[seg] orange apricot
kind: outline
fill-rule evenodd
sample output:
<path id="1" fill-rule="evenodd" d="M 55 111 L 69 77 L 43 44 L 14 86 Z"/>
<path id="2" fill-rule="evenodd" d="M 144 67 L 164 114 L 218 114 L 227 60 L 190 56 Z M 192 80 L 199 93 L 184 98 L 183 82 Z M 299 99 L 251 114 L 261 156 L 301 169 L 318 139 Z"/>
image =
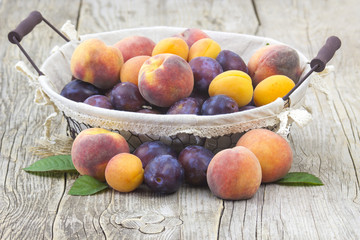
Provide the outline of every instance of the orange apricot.
<path id="1" fill-rule="evenodd" d="M 160 40 L 157 44 L 156 44 L 152 52 L 152 56 L 154 56 L 160 54 L 169 53 L 177 55 L 181 57 L 185 60 L 187 61 L 189 52 L 189 48 L 187 44 L 183 39 L 176 37 L 171 37 Z"/>
<path id="2" fill-rule="evenodd" d="M 263 80 L 255 87 L 254 94 L 254 102 L 256 106 L 262 106 L 270 103 L 274 101 L 278 98 L 284 97 L 295 85 L 295 83 L 291 79 L 284 75 L 273 75 Z"/>
<path id="3" fill-rule="evenodd" d="M 194 58 L 199 57 L 210 57 L 214 59 L 216 59 L 216 58 L 221 51 L 221 47 L 220 46 L 217 42 L 212 39 L 208 38 L 204 38 L 197 41 L 190 47 L 188 61 L 190 61 Z"/>
<path id="4" fill-rule="evenodd" d="M 130 192 L 134 190 L 143 182 L 144 176 L 144 170 L 142 167 L 142 163 L 140 159 L 136 156 L 130 153 L 120 153 L 111 158 L 107 165 L 105 170 L 105 174 L 106 182 L 114 189 L 120 192 Z"/>
<path id="5" fill-rule="evenodd" d="M 220 74 L 212 80 L 209 86 L 209 95 L 212 96 L 223 94 L 235 100 L 240 108 L 250 103 L 253 95 L 253 89 L 251 80 L 249 76 L 245 73 L 241 71 L 237 70 L 230 70 L 232 71 L 227 71 Z"/>
<path id="6" fill-rule="evenodd" d="M 134 85 L 138 85 L 138 77 L 139 71 L 141 67 L 146 60 L 150 58 L 150 56 L 146 56 L 142 55 L 143 56 L 137 56 L 130 59 L 124 63 L 121 69 L 120 74 L 120 78 L 121 82 L 130 82 L 136 84 Z"/>

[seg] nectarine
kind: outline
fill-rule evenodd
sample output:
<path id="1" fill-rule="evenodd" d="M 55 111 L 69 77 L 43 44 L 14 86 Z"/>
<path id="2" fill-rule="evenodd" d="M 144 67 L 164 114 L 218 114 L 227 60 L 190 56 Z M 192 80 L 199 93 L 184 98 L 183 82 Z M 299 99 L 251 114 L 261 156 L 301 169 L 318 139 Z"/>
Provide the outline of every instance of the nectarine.
<path id="1" fill-rule="evenodd" d="M 292 48 L 285 45 L 277 44 L 273 45 L 268 45 L 261 48 L 256 51 L 249 60 L 248 65 L 249 74 L 252 79 L 254 88 L 264 79 L 270 76 L 275 75 L 284 75 L 291 78 L 296 84 L 301 74 L 303 69 L 301 67 L 298 53 Z"/>
<path id="2" fill-rule="evenodd" d="M 123 64 L 123 58 L 122 54 L 118 49 L 111 46 L 107 46 L 105 43 L 98 39 L 89 39 L 79 44 L 74 51 L 71 58 L 71 71 L 74 77 L 86 82 L 90 83 L 97 87 L 101 89 L 108 89 L 112 87 L 119 82 L 120 71 Z"/>
<path id="3" fill-rule="evenodd" d="M 142 55 L 151 56 L 155 43 L 154 41 L 147 37 L 141 36 L 128 36 L 115 43 L 114 46 L 115 47 L 120 50 L 123 56 L 125 62 L 133 57 Z"/>
<path id="4" fill-rule="evenodd" d="M 237 142 L 236 146 L 242 146 L 247 148 L 255 154 L 259 161 L 261 166 L 262 172 L 262 182 L 266 183 L 275 181 L 281 178 L 287 174 L 291 166 L 293 159 L 293 155 L 292 150 L 288 142 L 284 138 L 272 131 L 265 129 L 253 129 L 243 135 Z"/>
<path id="5" fill-rule="evenodd" d="M 75 167 L 78 172 L 82 175 L 88 175 L 93 177 L 101 181 L 105 181 L 105 169 L 107 164 L 110 159 L 119 153 L 125 152 L 129 152 L 129 146 L 125 139 L 119 134 L 105 129 L 99 128 L 91 128 L 81 131 L 75 139 L 72 146 L 71 153 L 72 160 Z"/>
<path id="6" fill-rule="evenodd" d="M 210 162 L 207 172 L 207 183 L 212 193 L 219 198 L 229 200 L 235 200 L 248 199 L 254 196 L 258 189 L 261 183 L 261 166 L 256 156 L 246 147 L 237 147 L 225 149 L 217 153 Z"/>
<path id="7" fill-rule="evenodd" d="M 159 107 L 168 107 L 181 99 L 189 96 L 193 90 L 194 82 L 194 78 L 192 70 L 189 64 L 182 58 L 173 54 L 160 54 L 152 57 L 145 61 L 139 72 L 138 84 L 139 90 L 144 99 L 150 103 Z"/>

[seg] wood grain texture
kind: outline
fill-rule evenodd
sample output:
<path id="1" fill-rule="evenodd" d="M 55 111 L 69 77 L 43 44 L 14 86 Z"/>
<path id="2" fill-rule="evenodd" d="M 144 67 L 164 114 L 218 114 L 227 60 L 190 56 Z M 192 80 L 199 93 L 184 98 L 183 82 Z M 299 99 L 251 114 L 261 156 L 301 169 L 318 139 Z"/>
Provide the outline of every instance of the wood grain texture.
<path id="1" fill-rule="evenodd" d="M 104 1 L 83 1 L 79 21 L 79 33 L 84 34 L 102 31 L 110 31 L 127 28 L 155 26 L 167 26 L 193 28 L 199 28 L 207 30 L 214 30 L 253 34 L 256 30 L 258 24 L 253 9 L 251 1 L 242 1 L 241 4 L 237 1 L 232 0 L 222 1 L 214 1 L 210 0 L 204 1 L 196 1 L 192 0 L 180 1 L 169 0 L 171 1 L 158 0 L 152 1 L 146 0 L 124 1 L 120 3 L 115 3 L 110 0 Z"/>
<path id="2" fill-rule="evenodd" d="M 33 10 L 38 9 L 52 22 L 63 17 L 76 20 L 77 10 L 63 4 L 59 1 L 49 1 L 40 3 L 36 1 L 0 1 L 0 20 L 1 24 L 0 45 L 2 46 L 0 51 L 1 67 L 0 87 L 1 91 L 0 162 L 0 239 L 51 239 L 53 235 L 53 222 L 56 217 L 59 205 L 64 194 L 64 188 L 67 184 L 63 174 L 51 174 L 39 176 L 25 173 L 22 169 L 37 160 L 29 151 L 29 147 L 35 146 L 37 141 L 42 135 L 43 129 L 42 124 L 53 109 L 46 107 L 38 107 L 33 102 L 34 90 L 29 86 L 26 78 L 15 71 L 14 66 L 18 60 L 26 61 L 16 46 L 9 43 L 7 39 L 7 33 L 12 29 Z M 40 24 L 33 32 L 23 39 L 22 45 L 39 65 L 46 58 L 54 45 L 64 43 L 46 25 Z"/>
<path id="3" fill-rule="evenodd" d="M 252 239 L 360 239 L 360 193 L 359 102 L 360 53 L 355 50 L 360 48 L 359 14 L 360 4 L 357 0 L 335 1 L 268 1 L 264 0 L 244 1 L 149 1 L 145 0 L 127 1 L 74 1 L 71 5 L 58 0 L 46 1 L 19 1 L 1 0 L 0 5 L 0 21 L 2 25 L 0 37 L 0 55 L 1 62 L 0 89 L 1 94 L 0 113 L 0 239 Z M 80 34 L 109 31 L 119 29 L 160 25 L 195 28 L 260 35 L 273 38 L 293 46 L 310 59 L 314 57 L 328 36 L 337 35 L 342 39 L 342 46 L 330 63 L 336 70 L 323 77 L 323 81 L 328 88 L 329 95 L 309 88 L 304 105 L 312 112 L 313 121 L 304 128 L 293 125 L 289 139 L 295 156 L 291 171 L 305 171 L 319 176 L 325 185 L 320 187 L 289 187 L 272 184 L 263 184 L 253 198 L 245 201 L 224 201 L 213 196 L 207 188 L 196 188 L 185 185 L 175 194 L 167 195 L 154 194 L 144 187 L 126 195 L 108 189 L 93 196 L 77 197 L 66 194 L 78 175 L 74 174 L 59 174 L 37 175 L 25 173 L 22 169 L 38 159 L 28 148 L 36 145 L 43 132 L 42 124 L 52 111 L 51 107 L 38 106 L 33 103 L 34 90 L 28 86 L 26 78 L 13 70 L 17 60 L 26 60 L 16 46 L 8 44 L 7 33 L 36 8 L 54 25 L 60 26 L 68 19 L 77 26 Z M 48 55 L 53 46 L 64 42 L 43 23 L 23 40 L 23 46 L 39 65 Z M 60 118 L 53 128 L 54 132 L 64 134 L 64 124 Z"/>
<path id="4" fill-rule="evenodd" d="M 273 236 L 277 238 L 331 239 L 358 238 L 360 233 L 356 230 L 359 223 L 359 140 L 358 130 L 355 130 L 358 122 L 354 113 L 355 102 L 360 99 L 357 93 L 360 84 L 353 78 L 359 75 L 355 70 L 360 63 L 358 54 L 353 51 L 360 43 L 354 41 L 359 35 L 359 29 L 356 23 L 360 20 L 355 10 L 350 10 L 345 7 L 351 5 L 353 9 L 359 8 L 359 4 L 351 1 L 340 2 L 332 1 L 317 1 L 316 3 L 307 1 L 294 1 L 290 4 L 280 1 L 272 5 L 272 12 L 267 1 L 254 1 L 261 24 L 257 34 L 274 38 L 286 43 L 290 43 L 304 53 L 310 59 L 316 56 L 318 50 L 329 36 L 338 35 L 342 41 L 342 46 L 334 59 L 329 63 L 335 65 L 335 71 L 324 77 L 323 81 L 327 87 L 329 94 L 325 95 L 319 91 L 310 89 L 307 94 L 305 104 L 312 113 L 314 120 L 304 128 L 293 127 L 290 138 L 296 156 L 291 171 L 306 171 L 319 176 L 326 184 L 320 188 L 306 188 L 300 189 L 279 187 L 277 192 L 272 189 L 276 186 L 265 186 L 265 196 L 263 203 L 262 219 L 271 220 L 265 221 L 261 228 L 263 234 Z M 282 231 L 274 230 L 279 225 L 284 227 Z M 288 29 L 286 35 L 280 28 Z M 274 212 L 274 203 L 278 203 L 276 207 Z M 353 53 L 350 62 L 349 57 Z"/>

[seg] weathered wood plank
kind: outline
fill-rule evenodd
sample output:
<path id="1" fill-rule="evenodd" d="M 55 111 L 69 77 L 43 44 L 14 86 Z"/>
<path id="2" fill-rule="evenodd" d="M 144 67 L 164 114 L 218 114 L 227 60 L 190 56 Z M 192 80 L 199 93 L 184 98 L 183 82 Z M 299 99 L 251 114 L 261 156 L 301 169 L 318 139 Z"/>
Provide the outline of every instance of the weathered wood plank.
<path id="1" fill-rule="evenodd" d="M 77 9 L 64 4 L 60 1 L 37 2 L 33 1 L 9 1 L 5 0 L 0 2 L 0 21 L 2 25 L 0 37 L 0 54 L 1 68 L 0 85 L 1 92 L 0 115 L 0 197 L 0 239 L 50 239 L 53 235 L 53 223 L 56 217 L 58 205 L 64 193 L 64 187 L 66 180 L 62 174 L 49 174 L 45 176 L 38 176 L 25 173 L 22 169 L 35 161 L 36 157 L 31 154 L 29 147 L 35 146 L 37 141 L 42 135 L 42 124 L 47 116 L 53 110 L 47 107 L 40 107 L 33 104 L 34 89 L 29 87 L 26 78 L 14 70 L 15 63 L 19 60 L 27 61 L 15 45 L 11 45 L 7 39 L 7 33 L 12 29 L 33 10 L 38 9 L 52 22 L 63 17 L 76 20 L 77 14 Z M 52 47 L 62 41 L 45 24 L 41 24 L 23 40 L 23 46 L 35 60 L 39 64 L 47 57 Z"/>
<path id="2" fill-rule="evenodd" d="M 294 125 L 290 137 L 295 157 L 291 171 L 303 171 L 312 173 L 320 177 L 325 183 L 324 187 L 308 188 L 298 188 L 273 185 L 262 185 L 256 197 L 258 210 L 256 224 L 256 232 L 251 238 L 298 239 L 330 239 L 359 238 L 360 233 L 357 229 L 360 220 L 358 200 L 359 184 L 359 170 L 358 161 L 354 160 L 359 158 L 359 134 L 356 128 L 358 121 L 354 115 L 355 101 L 359 98 L 357 93 L 358 84 L 349 73 L 359 65 L 358 54 L 353 52 L 354 47 L 359 44 L 352 41 L 360 36 L 350 36 L 346 33 L 356 33 L 356 23 L 360 20 L 355 11 L 347 11 L 347 18 L 340 14 L 346 5 L 358 10 L 359 4 L 353 1 L 342 2 L 330 1 L 317 1 L 316 3 L 308 1 L 294 1 L 290 3 L 282 1 L 254 1 L 261 24 L 258 30 L 258 34 L 280 40 L 297 48 L 310 58 L 314 57 L 321 46 L 330 35 L 337 35 L 343 40 L 343 46 L 330 63 L 336 65 L 336 71 L 323 78 L 329 89 L 329 102 L 324 94 L 318 91 L 309 90 L 307 95 L 305 104 L 311 111 L 314 119 L 309 125 L 302 129 Z M 244 220 L 244 216 L 234 214 L 234 205 L 243 205 L 243 203 L 225 203 L 225 207 L 220 236 L 229 237 L 241 236 L 247 239 L 251 237 L 239 231 L 228 231 L 229 226 L 240 224 Z M 351 51 L 355 54 L 354 61 L 345 61 L 344 56 L 349 56 Z M 242 228 L 253 230 L 253 225 L 242 224 Z M 344 23 L 350 19 L 352 23 Z M 250 199 L 248 205 L 255 200 Z"/>
<path id="3" fill-rule="evenodd" d="M 223 1 L 195 1 L 193 0 L 179 1 L 172 0 L 168 1 L 150 1 L 146 0 L 124 1 L 116 3 L 110 0 L 104 1 L 83 1 L 79 22 L 79 34 L 85 34 L 106 31 L 113 31 L 118 29 L 155 26 L 167 26 L 191 28 L 199 28 L 209 30 L 234 32 L 252 34 L 256 31 L 258 24 L 251 1 L 242 1 L 240 5 L 238 1 L 231 0 Z"/>

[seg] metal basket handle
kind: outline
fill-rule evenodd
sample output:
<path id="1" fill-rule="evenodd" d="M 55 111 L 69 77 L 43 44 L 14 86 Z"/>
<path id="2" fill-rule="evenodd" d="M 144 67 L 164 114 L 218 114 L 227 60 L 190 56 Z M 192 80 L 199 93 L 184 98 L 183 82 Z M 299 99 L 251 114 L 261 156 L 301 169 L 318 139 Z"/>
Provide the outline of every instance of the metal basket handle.
<path id="1" fill-rule="evenodd" d="M 57 29 L 49 22 L 43 17 L 41 13 L 37 11 L 34 11 L 29 14 L 29 16 L 22 21 L 20 23 L 16 28 L 16 29 L 8 33 L 8 40 L 12 43 L 17 45 L 29 61 L 34 68 L 38 73 L 40 75 L 44 75 L 39 69 L 37 66 L 21 45 L 20 43 L 23 37 L 24 37 L 32 31 L 35 27 L 37 25 L 43 21 L 59 35 L 66 41 L 69 42 L 70 40 Z"/>
<path id="2" fill-rule="evenodd" d="M 283 97 L 283 100 L 288 100 L 290 95 L 312 74 L 310 73 L 316 72 L 320 72 L 324 70 L 326 66 L 327 63 L 331 60 L 335 53 L 341 46 L 341 41 L 338 37 L 334 36 L 330 36 L 327 40 L 324 46 L 322 46 L 317 55 L 310 63 L 311 68 L 307 74 L 301 79 L 300 79 L 290 92 Z"/>

